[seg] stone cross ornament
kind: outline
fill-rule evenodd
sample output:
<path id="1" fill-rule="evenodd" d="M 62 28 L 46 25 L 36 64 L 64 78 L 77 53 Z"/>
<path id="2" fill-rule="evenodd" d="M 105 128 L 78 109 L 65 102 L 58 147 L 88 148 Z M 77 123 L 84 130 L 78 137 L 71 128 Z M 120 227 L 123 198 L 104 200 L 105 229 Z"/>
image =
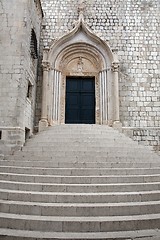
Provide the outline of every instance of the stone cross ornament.
<path id="1" fill-rule="evenodd" d="M 79 0 L 78 3 L 78 12 L 82 14 L 83 14 L 83 13 L 85 9 L 85 4 L 84 0 Z"/>

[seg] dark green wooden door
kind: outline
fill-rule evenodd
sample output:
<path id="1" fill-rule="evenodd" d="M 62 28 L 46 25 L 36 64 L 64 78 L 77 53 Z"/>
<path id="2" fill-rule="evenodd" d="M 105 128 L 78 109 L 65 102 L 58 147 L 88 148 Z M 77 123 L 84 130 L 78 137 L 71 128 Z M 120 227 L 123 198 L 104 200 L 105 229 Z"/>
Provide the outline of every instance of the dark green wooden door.
<path id="1" fill-rule="evenodd" d="M 94 124 L 95 122 L 95 80 L 92 76 L 92 78 L 88 78 L 74 77 L 76 78 L 71 77 L 67 77 L 66 84 L 66 107 L 65 122 L 68 123 L 83 124 L 81 123 L 88 124 Z"/>

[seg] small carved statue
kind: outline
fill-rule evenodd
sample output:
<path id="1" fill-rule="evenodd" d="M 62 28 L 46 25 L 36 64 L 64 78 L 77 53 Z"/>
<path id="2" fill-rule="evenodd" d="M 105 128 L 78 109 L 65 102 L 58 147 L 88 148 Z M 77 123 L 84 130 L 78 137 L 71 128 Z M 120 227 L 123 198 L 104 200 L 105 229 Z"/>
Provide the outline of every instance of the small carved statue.
<path id="1" fill-rule="evenodd" d="M 78 72 L 82 72 L 83 70 L 83 66 L 84 64 L 81 56 L 78 61 L 77 68 Z"/>

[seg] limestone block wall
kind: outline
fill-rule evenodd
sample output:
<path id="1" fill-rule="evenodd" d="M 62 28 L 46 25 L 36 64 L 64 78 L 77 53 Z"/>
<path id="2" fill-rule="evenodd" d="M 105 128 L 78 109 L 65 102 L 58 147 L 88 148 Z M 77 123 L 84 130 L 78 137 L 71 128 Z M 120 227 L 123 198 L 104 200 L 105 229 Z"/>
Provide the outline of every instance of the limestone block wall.
<path id="1" fill-rule="evenodd" d="M 100 37 L 109 43 L 112 49 L 117 49 L 120 64 L 119 77 L 120 112 L 120 118 L 123 127 L 123 131 L 129 133 L 135 140 L 142 141 L 144 144 L 156 146 L 160 144 L 159 140 L 160 122 L 160 57 L 159 53 L 160 49 L 160 31 L 159 26 L 160 4 L 159 0 L 110 0 L 106 1 L 100 0 L 89 0 L 84 2 L 86 7 L 84 14 L 85 20 L 90 28 Z M 44 17 L 41 44 L 41 48 L 45 47 L 50 45 L 52 40 L 65 34 L 73 28 L 73 24 L 78 18 L 78 1 L 72 0 L 41 0 L 44 13 Z M 40 112 L 41 80 L 38 84 L 37 95 L 38 105 L 36 111 L 36 125 L 40 117 Z"/>
<path id="2" fill-rule="evenodd" d="M 1 134 L 0 145 L 4 144 L 10 147 L 23 144 L 25 140 L 25 128 L 29 129 L 32 134 L 33 128 L 36 89 L 37 69 L 37 60 L 32 58 L 30 45 L 31 41 L 31 31 L 33 28 L 37 36 L 38 45 L 39 45 L 40 31 L 40 26 L 42 18 L 42 12 L 38 1 L 26 0 L 16 0 L 16 5 L 14 0 L 0 0 L 0 49 L 1 53 L 0 62 L 0 128 Z M 28 85 L 29 81 L 32 86 L 30 92 L 30 99 L 28 102 Z"/>

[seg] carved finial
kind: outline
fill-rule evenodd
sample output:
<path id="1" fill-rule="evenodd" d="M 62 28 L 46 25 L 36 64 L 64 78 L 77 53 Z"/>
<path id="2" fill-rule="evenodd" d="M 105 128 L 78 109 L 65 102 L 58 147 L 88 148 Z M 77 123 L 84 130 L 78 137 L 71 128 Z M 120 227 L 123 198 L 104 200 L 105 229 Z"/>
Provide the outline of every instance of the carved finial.
<path id="1" fill-rule="evenodd" d="M 84 19 L 84 16 L 85 4 L 84 0 L 79 0 L 78 3 L 78 8 L 79 16 L 79 20 Z"/>

